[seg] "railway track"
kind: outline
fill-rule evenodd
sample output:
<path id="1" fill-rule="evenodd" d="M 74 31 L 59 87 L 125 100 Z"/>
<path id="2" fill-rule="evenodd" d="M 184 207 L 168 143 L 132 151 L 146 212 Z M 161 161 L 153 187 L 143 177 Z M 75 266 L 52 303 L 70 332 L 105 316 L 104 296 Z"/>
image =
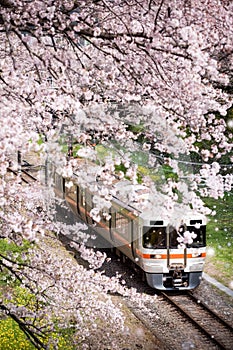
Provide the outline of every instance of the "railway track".
<path id="1" fill-rule="evenodd" d="M 20 175 L 22 182 L 29 184 L 33 182 L 38 181 L 38 179 L 32 175 L 27 171 L 25 170 L 21 170 L 20 173 Z M 18 174 L 19 176 L 19 172 L 11 169 L 10 168 L 7 170 L 17 176 Z"/>
<path id="2" fill-rule="evenodd" d="M 38 182 L 38 178 L 31 173 L 37 172 L 36 173 L 39 171 L 26 161 L 24 161 L 24 163 L 22 167 L 20 169 L 16 170 L 15 170 L 10 167 L 8 168 L 8 172 L 11 173 L 12 173 L 16 176 L 19 176 L 21 181 L 28 184 L 35 182 Z"/>
<path id="3" fill-rule="evenodd" d="M 202 302 L 197 299 L 190 293 L 175 295 L 169 295 L 165 293 L 161 293 L 164 299 L 174 306 L 180 313 L 184 317 L 185 317 L 206 337 L 208 342 L 216 346 L 216 350 L 217 349 L 231 350 L 233 346 L 233 329 L 232 325 L 228 323 L 217 315 L 217 314 L 206 305 Z"/>

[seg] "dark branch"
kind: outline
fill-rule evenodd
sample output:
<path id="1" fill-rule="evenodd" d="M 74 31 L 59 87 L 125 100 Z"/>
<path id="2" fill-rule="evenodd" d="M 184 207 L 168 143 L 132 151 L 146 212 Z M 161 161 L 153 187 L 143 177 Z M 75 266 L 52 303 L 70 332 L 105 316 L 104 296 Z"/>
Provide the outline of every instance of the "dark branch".
<path id="1" fill-rule="evenodd" d="M 37 349 L 45 349 L 47 348 L 40 339 L 35 333 L 33 330 L 31 330 L 29 326 L 23 321 L 13 313 L 12 313 L 10 309 L 5 306 L 4 304 L 0 304 L 0 308 L 6 315 L 10 317 L 17 323 L 20 328 L 24 333 L 30 341 L 36 348 Z M 43 337 L 43 335 L 40 331 L 40 337 Z"/>
<path id="2" fill-rule="evenodd" d="M 1 6 L 5 8 L 15 8 L 14 2 L 10 0 L 0 0 L 0 6 Z"/>

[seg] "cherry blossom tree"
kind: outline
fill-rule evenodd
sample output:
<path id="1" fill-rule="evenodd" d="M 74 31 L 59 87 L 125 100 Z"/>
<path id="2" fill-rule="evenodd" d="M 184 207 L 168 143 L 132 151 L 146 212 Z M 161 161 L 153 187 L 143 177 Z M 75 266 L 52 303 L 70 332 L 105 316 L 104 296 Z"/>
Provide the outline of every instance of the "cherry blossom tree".
<path id="1" fill-rule="evenodd" d="M 108 302 L 94 305 L 93 290 L 97 285 L 101 292 L 121 287 L 114 281 L 106 281 L 101 274 L 83 270 L 76 272 L 68 265 L 64 266 L 54 257 L 49 256 L 42 242 L 48 231 L 70 231 L 66 226 L 53 222 L 53 210 L 49 210 L 48 202 L 54 202 L 49 190 L 36 185 L 23 187 L 16 156 L 19 151 L 23 158 L 31 152 L 37 153 L 40 165 L 44 165 L 45 161 L 53 159 L 64 175 L 71 177 L 77 160 L 61 152 L 61 133 L 65 130 L 69 142 L 74 141 L 83 147 L 78 151 L 78 156 L 96 161 L 100 156 L 90 143 L 96 138 L 100 144 L 113 151 L 108 153 L 106 158 L 99 161 L 98 175 L 103 181 L 103 186 L 96 195 L 93 217 L 98 219 L 98 213 L 109 201 L 114 190 L 113 183 L 118 165 L 125 171 L 117 172 L 117 176 L 130 178 L 133 186 L 140 182 L 149 189 L 151 200 L 143 204 L 153 206 L 158 204 L 162 215 L 167 215 L 175 220 L 184 207 L 190 207 L 205 214 L 210 213 L 200 198 L 204 196 L 223 197 L 225 190 L 231 190 L 233 178 L 229 167 L 223 174 L 221 165 L 222 159 L 230 166 L 232 161 L 232 118 L 230 112 L 232 105 L 233 55 L 232 2 L 225 0 L 153 0 L 91 0 L 84 1 L 72 0 L 0 0 L 0 75 L 1 117 L 0 121 L 1 197 L 1 240 L 23 247 L 26 238 L 35 248 L 18 253 L 1 254 L 1 265 L 13 280 L 17 279 L 23 287 L 35 295 L 39 306 L 47 304 L 42 308 L 18 308 L 11 294 L 7 297 L 8 302 L 1 301 L 1 310 L 15 318 L 36 346 L 43 347 L 43 315 L 49 315 L 47 331 L 54 331 L 54 319 L 65 319 L 63 323 L 59 320 L 59 329 L 65 328 L 69 320 L 75 323 L 78 336 L 85 344 L 89 335 L 96 336 L 96 331 L 82 325 L 85 314 L 87 326 L 99 318 L 112 315 L 111 327 L 119 316 L 118 329 L 122 329 L 123 325 L 121 316 L 110 311 L 115 307 Z M 162 176 L 156 185 L 147 174 L 140 173 L 140 161 L 133 159 L 136 153 L 147 160 L 147 167 L 154 173 Z M 78 175 L 85 186 L 94 179 L 81 168 Z M 7 171 L 9 166 L 16 169 L 18 176 L 12 178 Z M 84 277 L 89 287 L 75 288 Z M 127 201 L 135 201 L 135 192 L 131 191 Z M 198 170 L 193 168 L 193 159 L 201 163 Z M 168 177 L 164 171 L 164 166 L 170 168 Z M 82 235 L 83 228 L 77 227 L 77 231 Z M 69 305 L 64 305 L 64 301 L 69 299 Z M 95 257 L 93 265 L 100 260 Z M 85 293 L 85 302 L 81 297 Z"/>

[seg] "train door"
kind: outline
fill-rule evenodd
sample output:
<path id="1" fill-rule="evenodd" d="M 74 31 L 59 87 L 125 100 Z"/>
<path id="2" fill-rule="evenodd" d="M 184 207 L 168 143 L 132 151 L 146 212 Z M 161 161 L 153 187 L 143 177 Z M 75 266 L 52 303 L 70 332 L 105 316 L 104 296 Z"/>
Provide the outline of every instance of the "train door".
<path id="1" fill-rule="evenodd" d="M 82 220 L 86 222 L 86 206 L 85 193 L 85 189 L 82 188 L 78 186 L 77 199 L 77 209 L 78 213 Z"/>
<path id="2" fill-rule="evenodd" d="M 77 211 L 79 216 L 81 216 L 80 211 L 79 199 L 80 197 L 80 188 L 77 184 L 77 191 L 76 189 L 77 193 Z"/>
<path id="3" fill-rule="evenodd" d="M 136 254 L 139 244 L 139 223 L 137 219 L 135 217 L 135 219 L 131 221 L 131 252 L 134 260 L 135 260 L 137 256 L 137 252 Z"/>
<path id="4" fill-rule="evenodd" d="M 130 221 L 125 212 L 123 211 L 125 210 L 120 210 L 115 213 L 115 228 L 113 232 L 114 236 L 114 240 L 118 247 L 119 246 L 124 246 L 128 244 L 130 240 Z"/>
<path id="5" fill-rule="evenodd" d="M 176 262 L 172 262 L 172 257 L 174 260 L 174 257 L 179 259 L 179 264 L 183 269 L 186 267 L 187 261 L 187 249 L 185 246 L 183 249 L 183 253 L 177 255 L 178 241 L 179 234 L 178 233 L 175 227 L 168 225 L 166 229 L 166 236 L 167 256 L 167 267 L 170 268 L 178 264 L 174 263 Z"/>
<path id="6" fill-rule="evenodd" d="M 90 216 L 90 212 L 92 208 L 92 195 L 86 188 L 85 193 L 85 208 L 86 222 L 90 224 L 93 224 L 93 220 Z"/>
<path id="7" fill-rule="evenodd" d="M 65 194 L 65 179 L 59 174 L 55 172 L 54 173 L 54 187 L 56 195 L 61 198 L 64 198 Z"/>
<path id="8" fill-rule="evenodd" d="M 115 234 L 114 234 L 116 226 L 116 211 L 117 211 L 115 207 L 116 206 L 112 206 L 110 210 L 110 217 L 111 215 L 110 224 L 110 230 L 109 228 L 110 240 L 111 240 L 114 247 L 115 247 Z"/>
<path id="9" fill-rule="evenodd" d="M 69 205 L 73 212 L 77 214 L 77 188 L 76 184 L 75 184 L 70 181 L 65 183 L 63 186 L 65 185 L 64 191 L 65 189 L 65 198 L 68 205 Z"/>
<path id="10" fill-rule="evenodd" d="M 113 219 L 111 223 L 112 224 L 111 231 L 111 236 L 114 243 L 114 246 L 123 254 L 131 259 L 132 259 L 132 238 L 133 224 L 133 220 L 132 213 L 130 212 L 125 208 L 120 207 L 116 206 L 115 208 L 114 206 L 114 212 L 112 216 Z"/>

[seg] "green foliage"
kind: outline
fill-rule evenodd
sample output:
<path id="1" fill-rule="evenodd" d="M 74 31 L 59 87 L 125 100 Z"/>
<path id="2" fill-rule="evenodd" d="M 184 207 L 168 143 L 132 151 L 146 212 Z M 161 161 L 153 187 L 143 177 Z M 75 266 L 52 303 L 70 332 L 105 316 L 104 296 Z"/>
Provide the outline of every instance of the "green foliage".
<path id="1" fill-rule="evenodd" d="M 44 136 L 42 135 L 40 135 L 40 137 L 37 143 L 39 144 L 37 145 L 41 145 L 40 146 L 45 143 Z"/>
<path id="2" fill-rule="evenodd" d="M 118 165 L 115 165 L 115 171 L 118 172 L 122 171 L 125 175 L 127 170 L 126 167 L 122 164 Z"/>
<path id="3" fill-rule="evenodd" d="M 14 320 L 9 317 L 5 318 L 0 321 L 0 350 L 34 350 L 35 348 L 30 342 Z"/>
<path id="4" fill-rule="evenodd" d="M 79 144 L 74 143 L 73 145 L 72 143 L 72 148 L 73 156 L 76 157 L 77 155 L 77 153 L 83 146 Z M 64 154 L 68 154 L 68 144 L 64 143 L 66 144 L 62 144 L 61 146 L 61 150 Z"/>
<path id="5" fill-rule="evenodd" d="M 135 163 L 141 166 L 148 167 L 149 157 L 149 153 L 147 152 L 148 153 L 137 151 L 133 153 L 132 153 L 131 157 L 131 161 L 134 163 Z"/>
<path id="6" fill-rule="evenodd" d="M 15 321 L 12 318 L 8 317 L 0 320 L 0 350 L 36 350 L 35 346 L 31 343 Z M 78 348 L 74 345 L 72 345 L 72 337 L 74 333 L 72 329 L 66 329 L 51 333 L 51 338 L 57 342 L 57 350 L 74 350 Z M 50 350 L 54 349 L 54 345 L 49 345 L 48 348 Z"/>
<path id="7" fill-rule="evenodd" d="M 35 348 L 30 342 L 27 338 L 23 331 L 19 328 L 18 324 L 14 320 L 9 317 L 3 318 L 0 322 L 0 350 L 30 350 Z M 74 328 L 60 329 L 56 325 L 57 321 L 55 317 L 54 320 L 55 331 L 51 332 L 44 340 L 40 339 L 44 342 L 45 346 L 51 338 L 57 342 L 58 346 L 57 350 L 73 350 L 77 349 L 72 345 L 72 338 L 74 335 Z M 19 307 L 25 306 L 28 310 L 32 311 L 36 311 L 38 308 L 38 304 L 35 295 L 30 292 L 25 288 L 18 286 L 12 290 L 12 299 L 8 301 L 15 304 Z M 38 326 L 44 326 L 48 323 L 46 319 L 43 318 L 37 321 L 39 322 Z M 53 346 L 48 345 L 48 349 L 53 350 Z M 5 301 L 6 305 L 8 302 L 6 299 Z M 41 304 L 41 309 L 43 306 Z"/>
<path id="8" fill-rule="evenodd" d="M 97 157 L 100 161 L 104 161 L 106 157 L 110 155 L 110 154 L 114 154 L 114 151 L 111 149 L 109 149 L 104 146 L 100 144 L 96 145 L 95 149 L 97 152 Z"/>
<path id="9" fill-rule="evenodd" d="M 143 132 L 145 132 L 145 127 L 143 123 L 141 122 L 138 124 L 128 124 L 127 129 L 128 130 L 135 134 L 139 134 Z"/>
<path id="10" fill-rule="evenodd" d="M 13 298 L 9 301 L 13 302 L 12 301 L 18 306 L 24 306 L 26 305 L 32 312 L 36 305 L 37 308 L 36 302 L 36 298 L 35 295 L 30 292 L 25 288 L 19 287 L 21 286 L 16 286 L 13 291 Z"/>
<path id="11" fill-rule="evenodd" d="M 6 255 L 11 254 L 17 254 L 18 252 L 18 261 L 22 261 L 20 255 L 21 253 L 25 252 L 31 247 L 31 243 L 29 241 L 25 240 L 24 239 L 21 245 L 18 245 L 13 242 L 12 242 L 5 238 L 6 239 L 0 239 L 0 254 Z"/>
<path id="12" fill-rule="evenodd" d="M 176 172 L 174 172 L 173 168 L 170 166 L 165 164 L 163 165 L 162 165 L 161 169 L 163 174 L 164 174 L 166 180 L 170 178 L 171 179 L 175 181 L 179 180 L 178 179 L 178 176 Z"/>
<path id="13" fill-rule="evenodd" d="M 26 255 L 25 254 L 30 247 L 31 247 L 31 243 L 27 240 L 23 240 L 22 244 L 18 245 L 12 242 L 5 238 L 6 239 L 0 239 L 0 254 L 18 263 L 25 263 L 25 259 Z M 9 274 L 9 270 L 6 268 L 2 266 L 2 268 L 0 272 L 0 287 L 2 286 L 9 285 L 16 285 L 17 283 L 13 276 Z M 24 259 L 22 258 L 22 254 L 24 255 Z"/>
<path id="14" fill-rule="evenodd" d="M 233 208 L 233 193 L 225 194 L 224 198 L 216 200 L 209 198 L 204 200 L 207 206 L 216 211 L 216 215 L 209 218 L 209 221 L 207 227 L 207 246 L 213 249 L 214 254 L 208 258 L 221 272 L 219 280 L 223 282 L 229 281 L 232 279 L 233 263 L 233 256 L 232 252 L 233 244 L 233 222 L 232 218 Z"/>
<path id="15" fill-rule="evenodd" d="M 57 332 L 53 332 L 52 337 L 54 339 L 58 341 L 58 350 L 77 350 L 77 346 L 73 344 L 75 343 L 73 342 L 74 338 L 74 329 L 72 328 L 66 328 L 68 329 L 59 330 L 59 328 Z M 50 350 L 53 350 L 53 347 L 49 347 Z"/>

